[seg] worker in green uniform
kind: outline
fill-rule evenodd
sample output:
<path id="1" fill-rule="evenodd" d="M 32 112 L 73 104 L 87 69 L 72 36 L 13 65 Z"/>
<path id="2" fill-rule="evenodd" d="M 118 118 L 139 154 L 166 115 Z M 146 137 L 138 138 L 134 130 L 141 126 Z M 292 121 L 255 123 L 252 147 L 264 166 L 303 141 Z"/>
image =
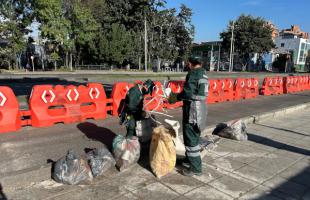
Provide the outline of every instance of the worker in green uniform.
<path id="1" fill-rule="evenodd" d="M 206 71 L 202 66 L 201 58 L 197 57 L 190 57 L 188 65 L 189 71 L 187 75 L 183 90 L 180 94 L 175 94 L 171 93 L 169 97 L 169 103 L 174 103 L 177 101 L 183 101 L 183 136 L 184 142 L 186 149 L 186 156 L 182 165 L 186 168 L 181 172 L 186 176 L 201 175 L 202 171 L 201 166 L 201 159 L 200 154 L 201 148 L 199 144 L 201 131 L 205 129 L 206 125 L 207 109 L 206 103 L 206 99 L 208 94 L 209 83 Z"/>
<path id="2" fill-rule="evenodd" d="M 120 124 L 123 124 L 125 121 L 127 132 L 126 138 L 127 137 L 137 136 L 136 135 L 136 121 L 141 120 L 142 117 L 145 117 L 145 111 L 143 111 L 143 105 L 144 95 L 148 94 L 152 94 L 153 90 L 155 86 L 154 82 L 149 79 L 143 83 L 137 83 L 134 87 L 130 88 L 126 96 L 123 109 L 122 110 L 120 116 Z"/>

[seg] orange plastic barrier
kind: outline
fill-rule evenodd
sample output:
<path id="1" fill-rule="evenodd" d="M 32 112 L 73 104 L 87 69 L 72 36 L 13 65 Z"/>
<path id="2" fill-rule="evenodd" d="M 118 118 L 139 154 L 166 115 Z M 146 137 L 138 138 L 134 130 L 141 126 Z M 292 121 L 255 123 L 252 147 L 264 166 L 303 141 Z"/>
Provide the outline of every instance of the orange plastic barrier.
<path id="1" fill-rule="evenodd" d="M 247 80 L 247 92 L 246 97 L 247 99 L 252 98 L 256 98 L 259 94 L 259 79 L 257 78 L 249 78 L 245 79 Z"/>
<path id="2" fill-rule="evenodd" d="M 289 77 L 284 77 L 284 92 L 285 94 L 290 93 L 298 92 L 299 90 L 298 84 L 299 80 L 298 82 L 298 77 L 296 76 L 287 76 Z"/>
<path id="3" fill-rule="evenodd" d="M 211 103 L 221 102 L 222 100 L 222 96 L 220 96 L 224 93 L 222 91 L 223 85 L 221 80 L 216 80 L 213 79 L 209 80 L 209 92 L 208 97 L 206 101 L 208 102 L 206 103 L 213 104 Z"/>
<path id="4" fill-rule="evenodd" d="M 278 77 L 265 77 L 262 85 L 261 94 L 267 96 L 272 95 L 283 94 L 284 92 L 283 85 L 284 85 L 283 81 L 283 77 L 276 76 Z"/>
<path id="5" fill-rule="evenodd" d="M 16 97 L 14 93 L 11 88 L 4 86 L 0 86 L 0 133 L 10 132 L 15 131 L 21 128 L 21 121 L 20 116 L 19 105 Z"/>
<path id="6" fill-rule="evenodd" d="M 308 90 L 308 77 L 306 76 L 300 76 L 299 79 L 299 88 L 300 86 L 299 90 L 301 91 L 305 91 Z"/>
<path id="7" fill-rule="evenodd" d="M 164 108 L 163 95 L 163 87 L 161 83 L 157 81 L 155 83 L 154 81 L 155 87 L 151 95 L 146 95 L 144 98 L 144 104 L 145 110 L 150 111 L 154 110 L 156 111 L 160 111 Z"/>
<path id="8" fill-rule="evenodd" d="M 32 126 L 37 127 L 43 127 L 50 126 L 56 123 L 60 123 L 61 122 L 67 124 L 67 123 L 80 122 L 90 118 L 97 119 L 102 119 L 106 118 L 107 113 L 106 106 L 107 100 L 105 92 L 102 85 L 98 83 L 91 83 L 86 86 L 81 85 L 77 87 L 71 85 L 66 87 L 61 85 L 56 85 L 55 87 L 51 85 L 37 85 L 33 87 L 32 93 L 29 101 L 29 105 L 31 113 L 31 118 Z"/>
<path id="9" fill-rule="evenodd" d="M 222 90 L 223 92 L 222 97 L 222 101 L 233 101 L 235 99 L 234 94 L 234 80 L 232 79 L 225 79 L 220 81 L 222 81 Z"/>
<path id="10" fill-rule="evenodd" d="M 167 85 L 167 88 L 170 88 L 172 92 L 176 94 L 180 93 L 183 89 L 185 81 L 169 81 Z M 165 107 L 168 109 L 172 109 L 183 106 L 183 102 L 181 101 L 179 102 L 174 103 L 176 104 L 172 104 L 166 103 Z"/>
<path id="11" fill-rule="evenodd" d="M 310 75 L 309 75 L 307 77 L 306 75 L 306 80 L 307 88 L 306 86 L 307 90 L 310 90 Z"/>
<path id="12" fill-rule="evenodd" d="M 114 116 L 118 116 L 119 115 L 122 108 L 120 108 L 120 107 L 126 96 L 126 95 L 130 88 L 134 86 L 134 84 L 130 84 L 126 82 L 118 82 L 114 84 L 111 95 L 112 106 L 112 110 L 111 114 Z"/>
<path id="13" fill-rule="evenodd" d="M 237 100 L 244 99 L 255 98 L 259 95 L 258 82 L 258 78 L 237 78 L 235 82 L 235 88 L 234 86 L 235 94 L 235 99 Z"/>

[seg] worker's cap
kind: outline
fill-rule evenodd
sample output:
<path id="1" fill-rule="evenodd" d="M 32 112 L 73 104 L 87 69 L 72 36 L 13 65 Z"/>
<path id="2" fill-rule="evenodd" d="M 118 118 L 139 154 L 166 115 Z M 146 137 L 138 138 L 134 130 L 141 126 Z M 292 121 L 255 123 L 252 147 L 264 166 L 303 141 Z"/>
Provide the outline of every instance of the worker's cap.
<path id="1" fill-rule="evenodd" d="M 200 64 L 202 64 L 202 58 L 197 56 L 191 56 L 188 60 L 189 62 L 195 65 Z"/>
<path id="2" fill-rule="evenodd" d="M 154 82 L 151 80 L 149 79 L 145 81 L 143 85 L 147 87 L 149 93 L 152 93 L 155 86 Z"/>

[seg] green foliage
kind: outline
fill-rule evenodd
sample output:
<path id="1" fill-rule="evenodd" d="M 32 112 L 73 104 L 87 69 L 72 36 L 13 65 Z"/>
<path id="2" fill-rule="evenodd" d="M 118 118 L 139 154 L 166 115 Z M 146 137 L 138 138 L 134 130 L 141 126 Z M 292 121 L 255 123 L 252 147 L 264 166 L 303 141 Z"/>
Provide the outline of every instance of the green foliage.
<path id="1" fill-rule="evenodd" d="M 185 59 L 189 52 L 194 32 L 191 22 L 192 11 L 183 4 L 178 12 L 174 9 L 169 9 L 165 8 L 166 0 L 25 0 L 21 1 L 17 0 L 1 0 L 1 7 L 0 19 L 9 19 L 0 24 L 1 37 L 6 38 L 9 42 L 9 48 L 4 48 L 0 49 L 0 56 L 6 56 L 10 62 L 16 58 L 18 53 L 25 48 L 25 40 L 29 25 L 34 21 L 39 22 L 40 38 L 45 48 L 47 61 L 51 64 L 57 65 L 55 60 L 67 67 L 72 63 L 79 64 L 101 64 L 106 63 L 117 66 L 128 65 L 126 64 L 137 65 L 144 62 L 144 23 L 146 20 L 147 26 L 147 41 L 150 63 L 154 63 L 154 60 L 164 60 L 173 62 L 177 59 Z"/>
<path id="2" fill-rule="evenodd" d="M 130 31 L 127 31 L 125 27 L 122 25 L 116 24 L 112 24 L 112 29 L 108 36 L 107 35 L 108 41 L 108 58 L 109 56 L 111 62 L 115 64 L 122 64 L 126 58 L 129 58 L 130 54 L 132 51 L 134 45 L 133 42 L 133 37 Z"/>
<path id="3" fill-rule="evenodd" d="M 272 39 L 272 31 L 271 27 L 267 25 L 267 21 L 260 17 L 254 17 L 250 15 L 242 15 L 235 21 L 234 32 L 234 43 L 235 51 L 240 55 L 246 60 L 249 56 L 250 53 L 263 53 L 269 51 L 275 46 Z M 220 35 L 223 40 L 223 48 L 230 49 L 231 38 L 233 21 L 230 21 L 226 31 L 222 32 Z"/>
<path id="4" fill-rule="evenodd" d="M 0 0 L 0 38 L 7 42 L 7 45 L 4 47 L 0 47 L 0 56 L 1 64 L 6 63 L 10 69 L 13 64 L 18 65 L 18 58 L 26 46 L 26 41 L 24 35 L 30 31 L 28 27 L 31 23 L 33 18 L 33 14 L 31 10 L 32 0 L 25 0 L 21 1 L 17 0 Z"/>

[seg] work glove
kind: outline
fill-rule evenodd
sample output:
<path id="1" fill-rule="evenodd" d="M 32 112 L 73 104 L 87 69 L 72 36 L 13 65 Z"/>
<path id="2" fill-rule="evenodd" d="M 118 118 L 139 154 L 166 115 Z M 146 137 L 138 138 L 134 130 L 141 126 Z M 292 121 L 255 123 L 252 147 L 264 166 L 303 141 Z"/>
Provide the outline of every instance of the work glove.
<path id="1" fill-rule="evenodd" d="M 171 93 L 168 99 L 169 104 L 173 104 L 177 102 L 178 101 L 177 98 L 177 94 L 171 92 Z"/>

